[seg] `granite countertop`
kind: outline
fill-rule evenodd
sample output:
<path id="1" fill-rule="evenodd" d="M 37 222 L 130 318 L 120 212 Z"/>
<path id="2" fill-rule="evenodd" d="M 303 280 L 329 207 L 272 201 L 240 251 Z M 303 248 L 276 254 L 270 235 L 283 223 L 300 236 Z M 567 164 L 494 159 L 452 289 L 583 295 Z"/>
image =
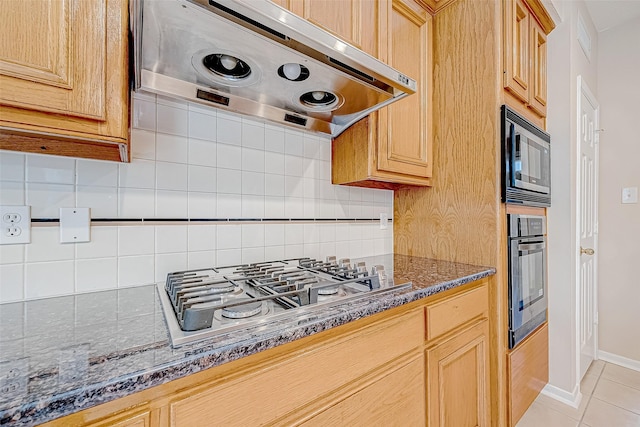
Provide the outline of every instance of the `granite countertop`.
<path id="1" fill-rule="evenodd" d="M 35 425 L 66 415 L 215 366 L 310 335 L 495 274 L 495 268 L 468 265 L 400 255 L 387 255 L 387 265 L 393 265 L 393 276 L 395 283 L 413 282 L 410 289 L 387 294 L 375 295 L 324 310 L 314 320 L 302 325 L 284 320 L 274 322 L 270 326 L 234 332 L 172 349 L 156 290 L 153 285 L 0 305 L 0 425 Z"/>

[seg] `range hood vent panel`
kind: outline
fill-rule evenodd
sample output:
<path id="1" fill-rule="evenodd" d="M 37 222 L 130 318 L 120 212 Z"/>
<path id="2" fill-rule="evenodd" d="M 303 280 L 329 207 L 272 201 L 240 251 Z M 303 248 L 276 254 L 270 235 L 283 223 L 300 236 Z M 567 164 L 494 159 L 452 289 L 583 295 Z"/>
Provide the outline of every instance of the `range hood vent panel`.
<path id="1" fill-rule="evenodd" d="M 325 133 L 335 137 L 353 123 L 371 112 L 416 91 L 415 81 L 323 30 L 266 0 L 133 0 L 132 5 L 132 29 L 134 36 L 135 89 L 176 97 L 262 118 L 301 129 Z M 301 78 L 289 78 L 282 72 L 286 63 L 288 73 L 295 73 L 296 66 L 305 73 Z"/>

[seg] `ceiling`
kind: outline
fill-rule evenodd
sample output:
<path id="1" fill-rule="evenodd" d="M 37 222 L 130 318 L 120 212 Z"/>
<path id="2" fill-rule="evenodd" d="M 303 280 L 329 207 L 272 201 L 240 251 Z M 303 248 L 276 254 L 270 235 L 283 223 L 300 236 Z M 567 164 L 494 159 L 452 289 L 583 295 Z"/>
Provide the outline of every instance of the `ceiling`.
<path id="1" fill-rule="evenodd" d="M 598 32 L 612 28 L 635 18 L 640 17 L 640 0 L 585 0 L 585 1 L 593 22 Z"/>

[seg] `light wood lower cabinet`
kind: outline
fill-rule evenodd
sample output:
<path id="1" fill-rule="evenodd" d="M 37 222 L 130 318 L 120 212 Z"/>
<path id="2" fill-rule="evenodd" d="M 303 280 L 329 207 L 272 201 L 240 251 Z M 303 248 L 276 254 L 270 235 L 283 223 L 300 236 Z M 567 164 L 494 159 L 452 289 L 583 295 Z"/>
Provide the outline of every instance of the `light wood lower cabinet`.
<path id="1" fill-rule="evenodd" d="M 548 323 L 545 323 L 530 335 L 507 355 L 507 364 L 509 383 L 509 425 L 514 427 L 536 398 L 544 386 L 548 383 L 549 377 L 548 350 Z"/>
<path id="2" fill-rule="evenodd" d="M 488 421 L 488 352 L 487 287 L 489 282 L 485 279 L 427 299 L 415 302 L 198 373 L 47 423 L 48 427 L 89 425 L 95 427 L 114 425 L 121 427 L 186 426 L 248 426 L 261 425 L 284 426 L 368 426 L 486 426 Z M 427 339 L 429 324 L 436 333 L 433 339 Z"/>

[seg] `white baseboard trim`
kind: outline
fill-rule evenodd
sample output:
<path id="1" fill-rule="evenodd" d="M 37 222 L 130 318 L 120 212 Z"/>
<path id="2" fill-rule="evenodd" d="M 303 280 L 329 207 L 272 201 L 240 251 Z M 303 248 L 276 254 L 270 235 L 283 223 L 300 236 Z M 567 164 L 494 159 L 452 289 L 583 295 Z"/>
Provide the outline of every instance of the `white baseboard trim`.
<path id="1" fill-rule="evenodd" d="M 634 370 L 639 371 L 640 373 L 640 361 L 628 358 L 611 353 L 600 350 L 599 349 L 597 354 L 599 359 Z"/>
<path id="2" fill-rule="evenodd" d="M 563 389 L 557 387 L 550 384 L 546 384 L 544 388 L 541 390 L 541 394 L 547 396 L 563 403 L 577 409 L 581 402 L 582 398 L 582 394 L 579 388 L 579 384 L 576 384 L 573 391 L 569 392 Z"/>

